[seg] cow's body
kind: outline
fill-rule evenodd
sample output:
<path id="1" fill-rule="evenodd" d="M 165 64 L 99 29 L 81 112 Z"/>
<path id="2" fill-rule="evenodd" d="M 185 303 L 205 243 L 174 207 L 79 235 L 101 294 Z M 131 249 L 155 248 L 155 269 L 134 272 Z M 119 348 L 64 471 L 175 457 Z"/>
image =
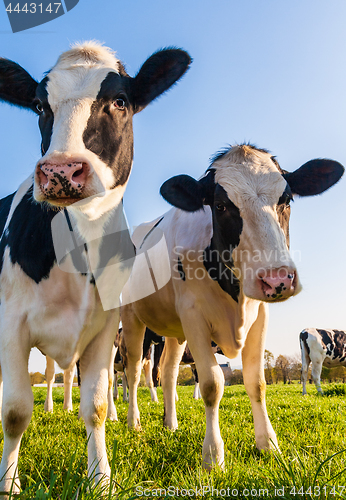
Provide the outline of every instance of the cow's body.
<path id="1" fill-rule="evenodd" d="M 37 163 L 34 172 L 13 195 L 0 201 L 0 359 L 4 385 L 2 417 L 4 435 L 4 447 L 0 470 L 0 490 L 9 491 L 16 470 L 21 437 L 31 418 L 33 399 L 28 371 L 28 359 L 31 348 L 37 347 L 65 370 L 71 370 L 79 358 L 82 378 L 81 393 L 81 410 L 88 436 L 89 473 L 96 475 L 97 480 L 110 474 L 105 445 L 105 419 L 107 412 L 107 391 L 109 383 L 111 352 L 119 320 L 119 295 L 129 273 L 133 248 L 122 213 L 122 199 L 132 167 L 133 153 L 132 117 L 173 84 L 185 71 L 191 59 L 185 52 L 173 49 L 160 51 L 147 60 L 134 78 L 130 77 L 112 51 L 94 42 L 88 42 L 74 47 L 60 56 L 56 64 L 38 84 L 19 64 L 0 58 L 0 100 L 34 111 L 39 117 L 42 156 Z M 18 491 L 20 481 L 16 478 L 13 491 Z"/>
<path id="2" fill-rule="evenodd" d="M 142 340 L 146 325 L 165 338 L 166 355 L 161 378 L 165 407 L 165 425 L 174 430 L 178 426 L 175 407 L 175 389 L 180 359 L 187 341 L 197 367 L 201 392 L 205 404 L 206 418 L 206 434 L 203 446 L 203 463 L 208 468 L 215 463 L 222 465 L 224 460 L 223 444 L 218 423 L 218 406 L 223 393 L 224 379 L 211 347 L 212 339 L 228 358 L 233 358 L 242 353 L 244 383 L 251 402 L 254 420 L 256 444 L 260 450 L 278 446 L 276 436 L 268 417 L 265 402 L 264 347 L 268 316 L 268 302 L 282 301 L 299 292 L 300 286 L 296 269 L 288 250 L 288 224 L 290 212 L 289 203 L 293 193 L 304 195 L 318 194 L 336 182 L 343 173 L 343 167 L 335 162 L 319 160 L 310 162 L 291 174 L 282 171 L 273 157 L 267 151 L 244 145 L 228 149 L 216 158 L 204 176 L 198 182 L 187 176 L 178 176 L 167 181 L 161 189 L 162 196 L 179 208 L 174 208 L 164 215 L 141 241 L 136 241 L 137 256 L 148 253 L 153 269 L 161 269 L 159 277 L 165 273 L 168 264 L 172 276 L 166 285 L 149 294 L 138 297 L 138 291 L 148 277 L 146 259 L 136 259 L 130 278 L 123 290 L 122 325 L 128 351 L 128 368 L 127 373 L 130 390 L 128 422 L 131 427 L 140 427 L 136 397 Z M 167 246 L 168 256 L 163 253 L 157 242 L 163 238 Z M 156 247 L 161 250 L 155 254 Z"/>
<path id="3" fill-rule="evenodd" d="M 159 363 L 164 346 L 164 339 L 156 334 L 147 327 L 144 337 L 142 352 L 142 367 L 144 371 L 147 387 L 149 387 L 152 401 L 158 402 L 157 394 L 156 390 L 158 385 L 159 379 L 158 371 L 159 369 Z M 114 363 L 115 382 L 114 387 L 114 397 L 118 400 L 117 381 L 117 372 L 122 372 L 123 397 L 123 401 L 128 401 L 126 372 L 127 368 L 127 350 L 121 328 L 120 327 L 117 337 L 118 349 L 115 356 Z M 153 347 L 155 352 L 152 354 Z"/>
<path id="4" fill-rule="evenodd" d="M 310 361 L 312 365 L 311 375 L 317 390 L 320 394 L 324 394 L 321 387 L 321 380 L 322 364 L 329 368 L 340 366 L 346 366 L 346 332 L 338 330 L 330 330 L 311 328 L 306 328 L 300 334 L 300 343 L 302 363 L 302 375 L 303 395 L 307 394 L 306 385 Z"/>

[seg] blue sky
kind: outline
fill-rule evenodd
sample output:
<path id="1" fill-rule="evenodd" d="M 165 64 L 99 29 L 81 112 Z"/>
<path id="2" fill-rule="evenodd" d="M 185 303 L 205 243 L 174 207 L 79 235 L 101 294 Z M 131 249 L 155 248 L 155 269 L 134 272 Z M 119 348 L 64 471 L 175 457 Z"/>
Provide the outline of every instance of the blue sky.
<path id="1" fill-rule="evenodd" d="M 0 55 L 16 61 L 38 79 L 54 64 L 60 53 L 68 49 L 70 43 L 90 39 L 100 40 L 113 49 L 125 64 L 129 74 L 134 75 L 146 58 L 161 47 L 174 46 L 185 48 L 194 59 L 191 69 L 174 88 L 134 118 L 135 152 L 134 167 L 125 197 L 125 209 L 130 225 L 153 219 L 170 208 L 159 195 L 160 184 L 173 175 L 185 172 L 197 178 L 207 168 L 210 156 L 226 145 L 248 141 L 270 150 L 277 158 L 282 168 L 292 171 L 312 158 L 327 157 L 335 159 L 346 165 L 345 139 L 346 131 L 346 3 L 342 0 L 293 0 L 289 2 L 249 0 L 130 0 L 123 2 L 111 0 L 80 0 L 75 8 L 60 18 L 28 31 L 13 34 L 4 8 L 0 8 Z M 276 355 L 299 353 L 298 335 L 302 328 L 311 326 L 346 329 L 345 255 L 346 241 L 344 213 L 346 208 L 346 177 L 335 187 L 317 198 L 297 199 L 293 205 L 291 221 L 291 245 L 304 289 L 301 294 L 285 303 L 272 305 L 266 347 Z M 40 153 L 40 138 L 35 115 L 0 103 L 0 132 L 1 150 L 0 173 L 0 197 L 13 192 L 22 180 L 32 172 Z M 30 370 L 43 369 L 43 364 L 35 354 L 30 364 Z"/>

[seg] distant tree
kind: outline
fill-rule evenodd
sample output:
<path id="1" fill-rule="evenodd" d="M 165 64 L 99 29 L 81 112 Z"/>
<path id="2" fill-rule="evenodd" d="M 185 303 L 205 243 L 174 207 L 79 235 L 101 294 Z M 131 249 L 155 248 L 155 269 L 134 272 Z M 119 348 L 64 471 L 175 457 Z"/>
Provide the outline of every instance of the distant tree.
<path id="1" fill-rule="evenodd" d="M 276 370 L 279 378 L 286 384 L 289 379 L 289 368 L 290 364 L 288 359 L 284 356 L 283 355 L 279 355 L 276 360 L 275 365 Z"/>
<path id="2" fill-rule="evenodd" d="M 63 373 L 57 373 L 55 376 L 55 383 L 62 383 L 64 382 L 63 377 Z"/>
<path id="3" fill-rule="evenodd" d="M 301 378 L 301 358 L 299 354 L 295 354 L 295 355 L 290 356 L 287 358 L 289 362 L 288 376 L 289 380 L 289 381 L 296 380 L 300 380 Z"/>
<path id="4" fill-rule="evenodd" d="M 36 384 L 41 384 L 45 382 L 46 381 L 45 377 L 42 373 L 38 372 L 34 372 L 36 373 L 30 373 L 30 381 L 32 386 Z"/>
<path id="5" fill-rule="evenodd" d="M 187 385 L 192 385 L 195 383 L 192 371 L 190 367 L 191 366 L 180 366 L 178 375 L 177 384 L 180 385 L 186 386 Z"/>
<path id="6" fill-rule="evenodd" d="M 229 385 L 232 385 L 243 384 L 243 377 L 242 370 L 238 369 L 234 370 L 232 370 L 232 374 L 230 378 L 229 379 Z"/>
<path id="7" fill-rule="evenodd" d="M 274 355 L 270 351 L 266 349 L 264 353 L 264 361 L 265 373 L 265 377 L 267 384 L 272 384 L 273 382 L 273 373 L 272 375 L 274 360 Z"/>

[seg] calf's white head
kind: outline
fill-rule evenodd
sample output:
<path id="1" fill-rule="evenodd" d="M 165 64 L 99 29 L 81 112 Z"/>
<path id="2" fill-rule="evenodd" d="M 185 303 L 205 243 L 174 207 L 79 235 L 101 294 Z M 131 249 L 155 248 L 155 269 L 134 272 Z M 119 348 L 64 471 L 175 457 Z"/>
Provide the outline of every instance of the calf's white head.
<path id="1" fill-rule="evenodd" d="M 207 251 L 212 257 L 214 264 L 224 266 L 231 270 L 244 294 L 248 297 L 269 302 L 284 300 L 298 293 L 301 288 L 296 268 L 289 253 L 289 232 L 290 202 L 295 194 L 305 196 L 320 194 L 338 181 L 344 172 L 343 165 L 332 160 L 320 159 L 311 160 L 292 173 L 283 171 L 276 160 L 268 151 L 249 145 L 240 145 L 232 147 L 217 155 L 204 176 L 198 181 L 186 175 L 176 176 L 165 182 L 161 188 L 161 194 L 170 203 L 180 209 L 191 212 L 203 209 L 203 205 L 209 205 L 212 212 L 213 235 Z"/>

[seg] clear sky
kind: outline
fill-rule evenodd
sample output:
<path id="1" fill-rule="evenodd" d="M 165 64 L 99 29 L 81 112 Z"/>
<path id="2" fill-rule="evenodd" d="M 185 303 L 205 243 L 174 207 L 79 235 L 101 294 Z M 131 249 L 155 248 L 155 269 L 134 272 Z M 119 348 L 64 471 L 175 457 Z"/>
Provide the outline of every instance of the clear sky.
<path id="1" fill-rule="evenodd" d="M 134 75 L 146 58 L 161 47 L 174 46 L 185 48 L 194 59 L 191 69 L 175 87 L 134 118 L 135 150 L 134 166 L 125 197 L 125 210 L 131 226 L 155 218 L 169 208 L 159 194 L 160 184 L 172 175 L 184 173 L 199 177 L 208 166 L 210 156 L 226 145 L 248 141 L 272 151 L 284 169 L 292 171 L 310 159 L 318 157 L 333 158 L 346 165 L 346 4 L 344 0 L 264 0 L 80 0 L 75 8 L 60 18 L 28 31 L 13 34 L 4 8 L 0 6 L 0 55 L 16 61 L 38 79 L 56 62 L 57 57 L 75 41 L 95 39 L 116 50 L 130 75 Z M 298 199 L 293 203 L 291 221 L 291 245 L 304 289 L 300 295 L 284 303 L 272 305 L 266 347 L 276 355 L 299 353 L 298 335 L 302 328 L 311 326 L 346 329 L 346 265 L 345 261 L 346 227 L 344 215 L 346 207 L 346 177 L 328 192 L 314 198 Z M 0 197 L 10 193 L 32 172 L 40 154 L 40 137 L 35 115 L 0 103 Z M 36 354 L 31 358 L 30 371 L 44 370 L 44 364 Z"/>

